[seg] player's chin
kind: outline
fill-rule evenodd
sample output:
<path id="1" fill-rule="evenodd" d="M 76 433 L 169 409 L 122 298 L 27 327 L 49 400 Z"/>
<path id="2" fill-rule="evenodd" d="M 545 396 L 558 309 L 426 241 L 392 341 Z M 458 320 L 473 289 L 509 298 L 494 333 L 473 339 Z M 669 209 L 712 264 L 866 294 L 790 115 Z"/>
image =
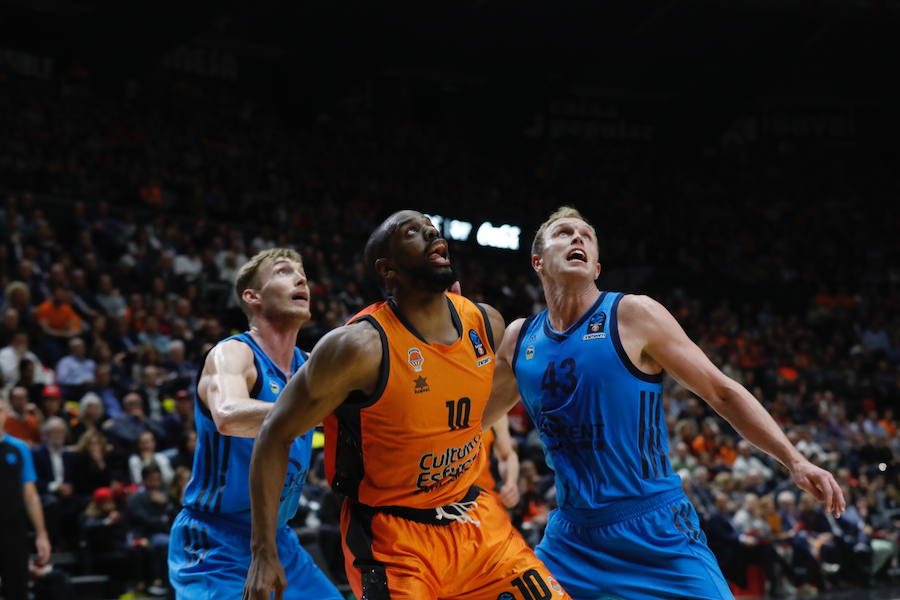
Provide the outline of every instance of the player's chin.
<path id="1" fill-rule="evenodd" d="M 305 322 L 311 318 L 311 311 L 307 305 L 294 305 L 285 310 L 285 315 L 291 319 L 301 322 Z"/>

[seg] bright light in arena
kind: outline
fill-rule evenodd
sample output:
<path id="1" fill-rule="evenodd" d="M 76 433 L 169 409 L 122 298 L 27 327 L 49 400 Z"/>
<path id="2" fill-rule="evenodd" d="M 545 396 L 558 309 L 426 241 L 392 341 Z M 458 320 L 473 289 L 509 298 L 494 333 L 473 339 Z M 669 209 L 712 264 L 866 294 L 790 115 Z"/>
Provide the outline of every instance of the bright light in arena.
<path id="1" fill-rule="evenodd" d="M 466 241 L 468 238 L 473 226 L 472 223 L 455 219 L 450 221 L 447 234 L 451 239 L 459 241 Z"/>
<path id="2" fill-rule="evenodd" d="M 443 227 L 444 217 L 440 215 L 436 215 L 424 214 L 424 216 L 430 220 L 434 226 L 439 232 L 443 232 Z"/>
<path id="3" fill-rule="evenodd" d="M 514 250 L 519 250 L 519 236 L 522 228 L 507 224 L 494 227 L 490 222 L 483 222 L 476 232 L 476 240 L 479 245 L 494 248 Z M 429 218 L 436 229 L 444 236 L 455 241 L 468 241 L 473 228 L 473 223 L 461 220 L 448 218 L 441 215 L 431 214 L 424 214 Z"/>
<path id="4" fill-rule="evenodd" d="M 514 250 L 519 250 L 519 237 L 521 230 L 519 227 L 505 224 L 495 227 L 489 222 L 485 222 L 479 228 L 476 235 L 477 242 L 483 246 Z"/>

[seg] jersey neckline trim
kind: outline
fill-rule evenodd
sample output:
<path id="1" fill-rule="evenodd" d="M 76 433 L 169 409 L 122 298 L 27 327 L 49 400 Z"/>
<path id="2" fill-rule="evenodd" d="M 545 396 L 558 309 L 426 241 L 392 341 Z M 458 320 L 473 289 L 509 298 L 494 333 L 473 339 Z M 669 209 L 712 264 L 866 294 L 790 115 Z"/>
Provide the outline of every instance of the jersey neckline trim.
<path id="1" fill-rule="evenodd" d="M 602 304 L 607 295 L 607 291 L 602 291 L 593 305 L 584 312 L 574 324 L 561 333 L 553 330 L 549 323 L 549 309 L 546 310 L 546 315 L 543 322 L 543 329 L 545 334 L 552 339 L 556 341 L 563 341 L 583 324 L 591 314 L 593 314 Z"/>
<path id="2" fill-rule="evenodd" d="M 249 331 L 246 331 L 233 337 L 241 337 L 250 345 L 255 348 L 267 358 L 274 368 L 274 373 L 286 384 L 288 381 L 299 368 L 299 364 L 298 358 L 300 351 L 295 345 L 291 365 L 291 372 L 290 376 L 284 373 L 279 365 L 266 353 L 252 336 Z"/>
<path id="3" fill-rule="evenodd" d="M 437 349 L 444 348 L 450 348 L 456 345 L 463 338 L 463 329 L 460 317 L 453 303 L 450 298 L 445 296 L 453 324 L 459 338 L 450 344 L 442 344 L 435 342 L 430 342 L 424 338 L 412 324 L 406 318 L 397 306 L 393 298 L 387 299 L 387 304 L 393 313 L 407 330 L 415 337 L 429 346 Z"/>

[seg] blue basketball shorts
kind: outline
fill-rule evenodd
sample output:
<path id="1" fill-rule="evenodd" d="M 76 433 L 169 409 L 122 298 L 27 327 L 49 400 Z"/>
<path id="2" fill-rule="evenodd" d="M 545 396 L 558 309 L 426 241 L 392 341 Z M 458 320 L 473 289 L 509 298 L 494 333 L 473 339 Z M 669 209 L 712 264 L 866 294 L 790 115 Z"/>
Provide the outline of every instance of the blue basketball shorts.
<path id="1" fill-rule="evenodd" d="M 219 517 L 183 510 L 176 517 L 171 531 L 168 556 L 169 578 L 178 600 L 240 600 L 251 561 L 250 542 L 250 527 Z M 300 545 L 296 535 L 289 527 L 284 526 L 277 532 L 277 550 L 286 574 L 287 586 L 284 592 L 285 600 L 308 600 L 312 598 L 326 600 L 343 600 L 343 597 Z"/>
<path id="2" fill-rule="evenodd" d="M 679 489 L 635 501 L 624 501 L 575 517 L 563 510 L 555 510 L 551 514 L 542 540 L 535 552 L 574 600 L 597 600 L 601 598 L 621 598 L 629 600 L 649 600 L 685 598 L 719 600 L 732 600 L 733 596 L 709 547 L 692 504 Z"/>

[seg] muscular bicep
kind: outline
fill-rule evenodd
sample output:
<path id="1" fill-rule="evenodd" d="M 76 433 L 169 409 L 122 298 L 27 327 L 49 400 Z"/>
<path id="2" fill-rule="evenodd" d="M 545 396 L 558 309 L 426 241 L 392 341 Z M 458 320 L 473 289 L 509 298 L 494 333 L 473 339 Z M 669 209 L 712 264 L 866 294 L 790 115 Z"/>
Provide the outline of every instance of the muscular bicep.
<path id="1" fill-rule="evenodd" d="M 198 395 L 215 419 L 220 413 L 226 410 L 229 401 L 251 400 L 250 389 L 255 382 L 256 374 L 253 352 L 248 345 L 234 340 L 215 346 L 207 355 L 198 386 Z"/>
<path id="2" fill-rule="evenodd" d="M 646 340 L 643 351 L 682 385 L 708 402 L 718 397 L 720 388 L 727 383 L 728 379 L 687 335 L 669 311 L 657 302 L 648 298 L 642 298 L 640 310 L 643 333 Z"/>
<path id="3" fill-rule="evenodd" d="M 379 380 L 382 357 L 382 347 L 380 334 L 366 322 L 334 329 L 316 345 L 307 361 L 291 379 L 264 424 L 276 438 L 286 441 L 304 433 L 314 427 L 332 412 L 354 391 L 372 394 Z"/>

